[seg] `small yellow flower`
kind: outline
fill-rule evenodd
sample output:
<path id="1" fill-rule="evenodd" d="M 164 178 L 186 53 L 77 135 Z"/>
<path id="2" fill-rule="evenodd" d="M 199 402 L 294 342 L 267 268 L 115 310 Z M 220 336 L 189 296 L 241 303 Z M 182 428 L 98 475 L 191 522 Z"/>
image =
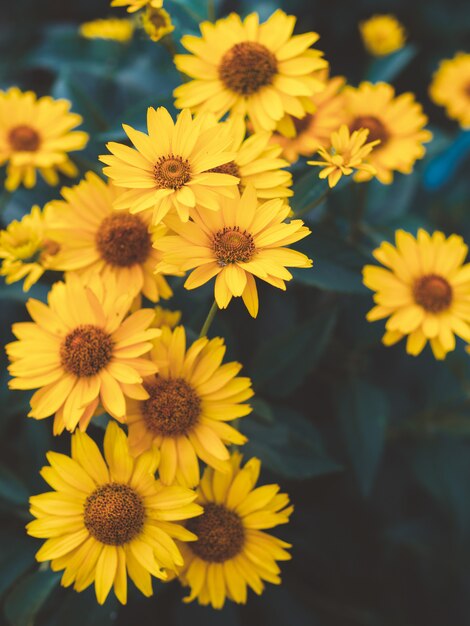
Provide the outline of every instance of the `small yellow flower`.
<path id="1" fill-rule="evenodd" d="M 84 23 L 80 27 L 79 31 L 82 36 L 88 39 L 103 39 L 114 40 L 122 43 L 126 43 L 131 40 L 134 32 L 134 22 L 129 19 L 108 18 L 110 19 L 100 19 Z"/>
<path id="2" fill-rule="evenodd" d="M 228 307 L 232 297 L 242 297 L 251 316 L 257 317 L 259 304 L 255 276 L 282 290 L 286 289 L 285 281 L 291 280 L 293 276 L 286 267 L 311 267 L 312 261 L 304 254 L 285 247 L 306 237 L 310 231 L 301 220 L 284 221 L 290 213 L 290 208 L 282 198 L 270 200 L 259 204 L 254 187 L 249 186 L 240 198 L 234 199 L 222 198 L 221 210 L 210 214 L 198 210 L 194 212 L 193 222 L 183 223 L 174 215 L 166 219 L 167 226 L 177 234 L 164 236 L 155 241 L 154 246 L 162 252 L 162 260 L 156 267 L 157 272 L 193 270 L 185 282 L 186 289 L 196 289 L 216 276 L 214 291 L 217 304 L 222 309 Z"/>
<path id="3" fill-rule="evenodd" d="M 30 189 L 35 186 L 37 169 L 48 184 L 53 186 L 59 183 L 59 173 L 75 178 L 78 174 L 76 166 L 68 157 L 69 152 L 83 149 L 89 140 L 88 133 L 71 130 L 83 122 L 81 116 L 70 112 L 70 103 L 66 100 L 55 100 L 49 96 L 38 98 L 32 91 L 22 92 L 15 86 L 5 92 L 0 90 L 0 165 L 7 163 L 7 178 L 5 184 L 6 190 L 13 191 L 21 184 Z"/>
<path id="4" fill-rule="evenodd" d="M 38 206 L 34 206 L 29 214 L 25 215 L 21 220 L 11 222 L 5 230 L 0 231 L 0 259 L 3 259 L 0 274 L 6 277 L 6 283 L 10 284 L 24 279 L 23 290 L 28 291 L 32 285 L 36 283 L 47 269 L 57 269 L 55 264 L 56 256 L 60 249 L 60 245 L 49 229 L 50 213 L 46 208 L 43 213 Z"/>
<path id="5" fill-rule="evenodd" d="M 403 25 L 392 15 L 376 15 L 360 23 L 359 28 L 364 45 L 368 52 L 374 56 L 385 56 L 400 49 L 404 46 L 406 39 L 406 34 Z"/>
<path id="6" fill-rule="evenodd" d="M 324 161 L 307 161 L 308 165 L 319 166 L 324 168 L 319 174 L 320 179 L 328 178 L 329 187 L 332 188 L 336 185 L 343 175 L 350 176 L 353 172 L 362 171 L 374 175 L 376 172 L 375 168 L 365 161 L 375 146 L 381 142 L 377 140 L 366 144 L 369 133 L 369 129 L 360 129 L 352 132 L 351 135 L 347 126 L 343 124 L 338 131 L 331 134 L 331 149 L 320 148 L 318 152 Z"/>
<path id="7" fill-rule="evenodd" d="M 41 475 L 53 490 L 30 498 L 30 510 L 35 519 L 26 526 L 29 535 L 46 540 L 35 556 L 39 562 L 50 561 L 52 571 L 64 571 L 61 582 L 64 587 L 72 586 L 76 591 L 81 592 L 94 583 L 98 603 L 103 604 L 112 588 L 119 602 L 127 604 L 127 576 L 146 597 L 153 595 L 152 576 L 164 580 L 177 568 L 183 565 L 182 555 L 175 542 L 195 541 L 196 536 L 181 525 L 182 521 L 199 515 L 203 509 L 194 502 L 197 494 L 180 486 L 165 487 L 154 477 L 159 461 L 158 451 L 152 450 L 134 459 L 130 454 L 126 436 L 116 423 L 109 422 L 104 438 L 104 458 L 95 442 L 86 433 L 76 432 L 71 439 L 71 456 L 55 452 L 47 452 L 48 465 L 42 468 Z"/>
<path id="8" fill-rule="evenodd" d="M 389 317 L 386 326 L 386 332 L 382 340 L 385 345 L 393 345 L 408 334 L 406 349 L 409 354 L 419 355 L 429 340 L 435 357 L 443 360 L 447 353 L 455 349 L 455 334 L 470 342 L 470 263 L 464 264 L 469 249 L 460 236 L 452 235 L 447 239 L 442 232 L 437 231 L 430 235 L 420 228 L 417 238 L 402 230 L 396 231 L 396 245 L 384 241 L 372 254 L 385 268 L 371 265 L 365 266 L 363 272 L 364 284 L 375 292 L 374 299 L 376 306 L 366 315 L 369 322 Z"/>
<path id="9" fill-rule="evenodd" d="M 178 574 L 182 584 L 190 587 L 190 595 L 183 601 L 190 602 L 197 599 L 200 604 L 219 609 L 223 607 L 227 598 L 239 604 L 246 604 L 248 587 L 259 595 L 264 591 L 264 581 L 280 585 L 280 569 L 276 561 L 290 560 L 291 556 L 287 550 L 291 545 L 264 531 L 288 522 L 293 509 L 289 504 L 288 494 L 279 493 L 280 487 L 275 484 L 256 487 L 261 465 L 258 459 L 252 458 L 241 468 L 242 455 L 236 453 L 231 456 L 230 473 L 224 474 L 210 468 L 206 468 L 198 490 L 198 502 L 203 508 L 203 515 L 186 523 L 186 528 L 198 536 L 197 541 L 180 545 L 185 563 Z"/>
<path id="10" fill-rule="evenodd" d="M 442 60 L 438 69 L 435 73 L 429 91 L 431 99 L 437 104 L 445 107 L 447 115 L 451 118 L 457 120 L 463 129 L 470 128 L 470 54 L 459 52 L 451 59 Z"/>
<path id="11" fill-rule="evenodd" d="M 142 26 L 152 41 L 157 42 L 165 36 L 174 31 L 174 26 L 171 21 L 169 13 L 162 8 L 155 8 L 149 5 L 142 17 Z"/>
<path id="12" fill-rule="evenodd" d="M 148 6 L 157 9 L 163 7 L 163 0 L 112 0 L 111 5 L 113 7 L 127 7 L 127 11 L 130 13 L 136 12 Z"/>

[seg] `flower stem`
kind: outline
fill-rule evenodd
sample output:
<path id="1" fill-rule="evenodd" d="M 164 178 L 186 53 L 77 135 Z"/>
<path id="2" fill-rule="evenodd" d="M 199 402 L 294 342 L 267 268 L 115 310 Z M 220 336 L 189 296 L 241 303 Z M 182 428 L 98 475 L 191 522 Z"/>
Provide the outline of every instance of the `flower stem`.
<path id="1" fill-rule="evenodd" d="M 352 243 L 356 243 L 360 239 L 362 222 L 366 208 L 367 192 L 368 187 L 367 183 L 360 183 L 357 188 L 356 199 L 351 215 L 350 233 L 349 238 Z"/>
<path id="2" fill-rule="evenodd" d="M 210 22 L 214 22 L 216 17 L 215 12 L 215 4 L 214 0 L 208 0 L 207 8 L 208 18 Z"/>
<path id="3" fill-rule="evenodd" d="M 328 187 L 317 199 L 312 202 L 308 204 L 299 211 L 295 213 L 294 217 L 297 218 L 301 217 L 308 213 L 322 203 L 330 193 L 331 189 Z"/>
<path id="4" fill-rule="evenodd" d="M 218 308 L 216 301 L 214 299 L 214 301 L 204 322 L 200 332 L 199 337 L 201 338 L 206 336 L 212 323 Z"/>

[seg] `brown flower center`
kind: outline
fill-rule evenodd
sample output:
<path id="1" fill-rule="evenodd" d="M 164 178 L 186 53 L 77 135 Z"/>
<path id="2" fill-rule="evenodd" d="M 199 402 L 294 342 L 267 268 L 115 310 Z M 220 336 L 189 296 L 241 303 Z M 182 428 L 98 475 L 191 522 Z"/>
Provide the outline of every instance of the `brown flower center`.
<path id="1" fill-rule="evenodd" d="M 298 119 L 300 118 L 292 117 L 292 119 L 298 136 L 308 129 L 312 120 L 313 116 L 312 114 L 307 114 L 302 118 Z"/>
<path id="2" fill-rule="evenodd" d="M 220 79 L 228 89 L 241 95 L 248 96 L 254 94 L 263 87 L 271 84 L 278 69 L 277 60 L 273 53 L 265 46 L 256 42 L 247 41 L 236 44 L 226 52 L 222 58 L 219 68 L 219 75 Z"/>
<path id="3" fill-rule="evenodd" d="M 141 498 L 137 492 L 126 484 L 110 483 L 99 486 L 86 500 L 84 507 L 84 524 L 90 534 L 102 544 L 119 546 L 127 543 L 137 536 L 143 528 L 145 516 L 145 509 Z"/>
<path id="4" fill-rule="evenodd" d="M 126 213 L 116 213 L 110 215 L 103 220 L 96 234 L 96 246 L 102 258 L 109 264 L 120 267 L 128 267 L 146 262 L 152 247 L 151 237 L 146 225 L 140 217 Z"/>
<path id="5" fill-rule="evenodd" d="M 447 309 L 451 305 L 453 293 L 451 286 L 445 278 L 434 274 L 430 274 L 421 277 L 416 280 L 413 287 L 413 293 L 415 302 L 429 312 L 438 313 Z"/>
<path id="6" fill-rule="evenodd" d="M 217 261 L 220 266 L 224 266 L 230 263 L 241 262 L 246 262 L 250 261 L 254 254 L 256 249 L 252 235 L 245 230 L 241 232 L 239 226 L 232 227 L 234 228 L 225 227 L 213 236 L 212 245 L 213 250 L 217 258 Z"/>
<path id="7" fill-rule="evenodd" d="M 198 536 L 198 540 L 188 544 L 193 552 L 202 559 L 209 562 L 221 563 L 234 557 L 242 550 L 245 537 L 244 527 L 240 518 L 236 513 L 228 509 L 223 504 L 207 503 L 204 507 L 204 511 L 201 516 L 191 519 L 187 524 L 187 528 Z"/>
<path id="8" fill-rule="evenodd" d="M 191 168 L 188 160 L 176 155 L 171 154 L 168 156 L 164 156 L 160 157 L 154 167 L 154 175 L 158 188 L 164 188 L 178 190 L 191 180 Z"/>
<path id="9" fill-rule="evenodd" d="M 94 376 L 108 364 L 111 359 L 113 351 L 113 343 L 110 335 L 101 328 L 91 324 L 84 324 L 77 327 L 66 335 L 60 349 L 61 362 L 64 369 L 78 377 L 85 377 Z"/>
<path id="10" fill-rule="evenodd" d="M 162 435 L 168 437 L 176 437 L 187 433 L 197 423 L 201 410 L 201 401 L 194 389 L 183 378 L 164 378 L 156 376 L 154 380 L 143 384 L 150 397 L 142 403 L 142 413 L 147 429 L 156 435 Z"/>
<path id="11" fill-rule="evenodd" d="M 369 130 L 369 134 L 367 138 L 367 142 L 371 142 L 379 139 L 381 143 L 376 148 L 381 148 L 386 144 L 390 136 L 388 130 L 378 118 L 374 116 L 357 116 L 352 122 L 350 126 L 350 132 L 365 128 Z"/>
<path id="12" fill-rule="evenodd" d="M 240 178 L 240 171 L 238 166 L 235 161 L 230 161 L 230 162 L 220 165 L 209 170 L 207 172 L 227 174 Z"/>
<path id="13" fill-rule="evenodd" d="M 40 144 L 40 136 L 36 130 L 29 126 L 25 125 L 18 125 L 10 130 L 8 137 L 11 147 L 16 151 L 23 151 L 32 152 L 37 150 Z"/>

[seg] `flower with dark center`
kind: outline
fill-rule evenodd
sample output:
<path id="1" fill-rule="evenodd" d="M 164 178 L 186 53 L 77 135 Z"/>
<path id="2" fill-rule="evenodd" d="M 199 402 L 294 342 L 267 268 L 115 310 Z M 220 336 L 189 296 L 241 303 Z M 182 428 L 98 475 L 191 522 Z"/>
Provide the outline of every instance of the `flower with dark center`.
<path id="1" fill-rule="evenodd" d="M 221 60 L 219 67 L 219 76 L 221 80 L 227 88 L 241 95 L 249 96 L 259 91 L 261 88 L 271 84 L 278 68 L 277 60 L 274 54 L 265 46 L 257 42 L 251 41 L 247 41 L 236 44 L 225 53 Z"/>
<path id="2" fill-rule="evenodd" d="M 204 514 L 187 522 L 187 528 L 198 536 L 198 540 L 191 544 L 191 550 L 202 559 L 209 562 L 221 563 L 234 557 L 241 552 L 244 544 L 245 534 L 243 524 L 238 514 L 221 504 L 211 503 L 204 505 Z"/>
<path id="3" fill-rule="evenodd" d="M 154 176 L 158 187 L 162 189 L 170 189 L 177 190 L 181 188 L 191 180 L 191 168 L 188 160 L 176 155 L 170 154 L 170 155 L 160 157 L 154 167 Z"/>
<path id="4" fill-rule="evenodd" d="M 137 264 L 143 264 L 147 260 L 152 247 L 151 236 L 145 223 L 139 216 L 126 213 L 116 213 L 110 215 L 103 220 L 96 234 L 96 245 L 101 256 L 107 263 L 120 267 L 130 267 Z"/>
<path id="5" fill-rule="evenodd" d="M 110 335 L 101 328 L 91 324 L 84 324 L 77 327 L 67 334 L 61 346 L 60 351 L 61 363 L 65 370 L 78 377 L 88 377 L 96 375 L 99 372 L 108 364 L 111 359 L 113 351 L 113 343 Z"/>
<path id="6" fill-rule="evenodd" d="M 256 250 L 252 235 L 246 231 L 241 231 L 239 226 L 232 227 L 234 228 L 225 227 L 214 234 L 212 241 L 212 247 L 217 259 L 218 265 L 225 266 L 230 263 L 243 262 L 249 262 L 253 256 Z"/>
<path id="7" fill-rule="evenodd" d="M 367 116 L 359 116 L 354 119 L 350 125 L 350 132 L 364 128 L 369 129 L 368 142 L 372 142 L 378 140 L 381 142 L 376 149 L 378 150 L 385 145 L 389 138 L 389 133 L 383 123 L 377 117 L 365 115 Z"/>
<path id="8" fill-rule="evenodd" d="M 201 404 L 200 399 L 193 388 L 182 378 L 164 378 L 156 376 L 154 380 L 145 383 L 144 386 L 150 397 L 142 403 L 142 412 L 146 426 L 152 433 L 169 437 L 177 437 L 186 433 L 197 423 L 201 410 Z"/>
<path id="9" fill-rule="evenodd" d="M 448 281 L 444 278 L 435 274 L 431 274 L 420 277 L 414 282 L 413 292 L 414 298 L 417 304 L 421 306 L 427 311 L 434 313 L 439 313 L 449 308 L 452 301 L 452 288 Z"/>
<path id="10" fill-rule="evenodd" d="M 11 146 L 14 151 L 34 152 L 39 148 L 41 140 L 37 131 L 31 127 L 26 125 L 18 125 L 11 129 L 8 135 L 8 139 Z"/>

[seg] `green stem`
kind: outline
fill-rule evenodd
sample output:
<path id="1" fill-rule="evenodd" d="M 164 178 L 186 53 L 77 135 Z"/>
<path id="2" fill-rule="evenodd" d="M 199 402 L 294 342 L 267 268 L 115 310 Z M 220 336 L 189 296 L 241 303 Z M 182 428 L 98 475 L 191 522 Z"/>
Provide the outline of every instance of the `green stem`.
<path id="1" fill-rule="evenodd" d="M 210 22 L 214 22 L 216 17 L 215 12 L 215 4 L 214 0 L 208 0 L 207 11 L 208 15 L 208 19 Z"/>
<path id="2" fill-rule="evenodd" d="M 316 200 L 308 204 L 304 207 L 300 211 L 296 212 L 294 217 L 297 218 L 301 217 L 308 213 L 322 203 L 330 193 L 331 189 L 328 187 Z"/>
<path id="3" fill-rule="evenodd" d="M 362 226 L 362 222 L 366 208 L 367 190 L 367 183 L 358 183 L 356 202 L 351 213 L 350 240 L 352 243 L 356 243 L 361 236 Z"/>
<path id="4" fill-rule="evenodd" d="M 201 329 L 199 336 L 201 338 L 207 336 L 207 334 L 215 316 L 216 312 L 219 309 L 215 300 L 214 301 Z"/>

